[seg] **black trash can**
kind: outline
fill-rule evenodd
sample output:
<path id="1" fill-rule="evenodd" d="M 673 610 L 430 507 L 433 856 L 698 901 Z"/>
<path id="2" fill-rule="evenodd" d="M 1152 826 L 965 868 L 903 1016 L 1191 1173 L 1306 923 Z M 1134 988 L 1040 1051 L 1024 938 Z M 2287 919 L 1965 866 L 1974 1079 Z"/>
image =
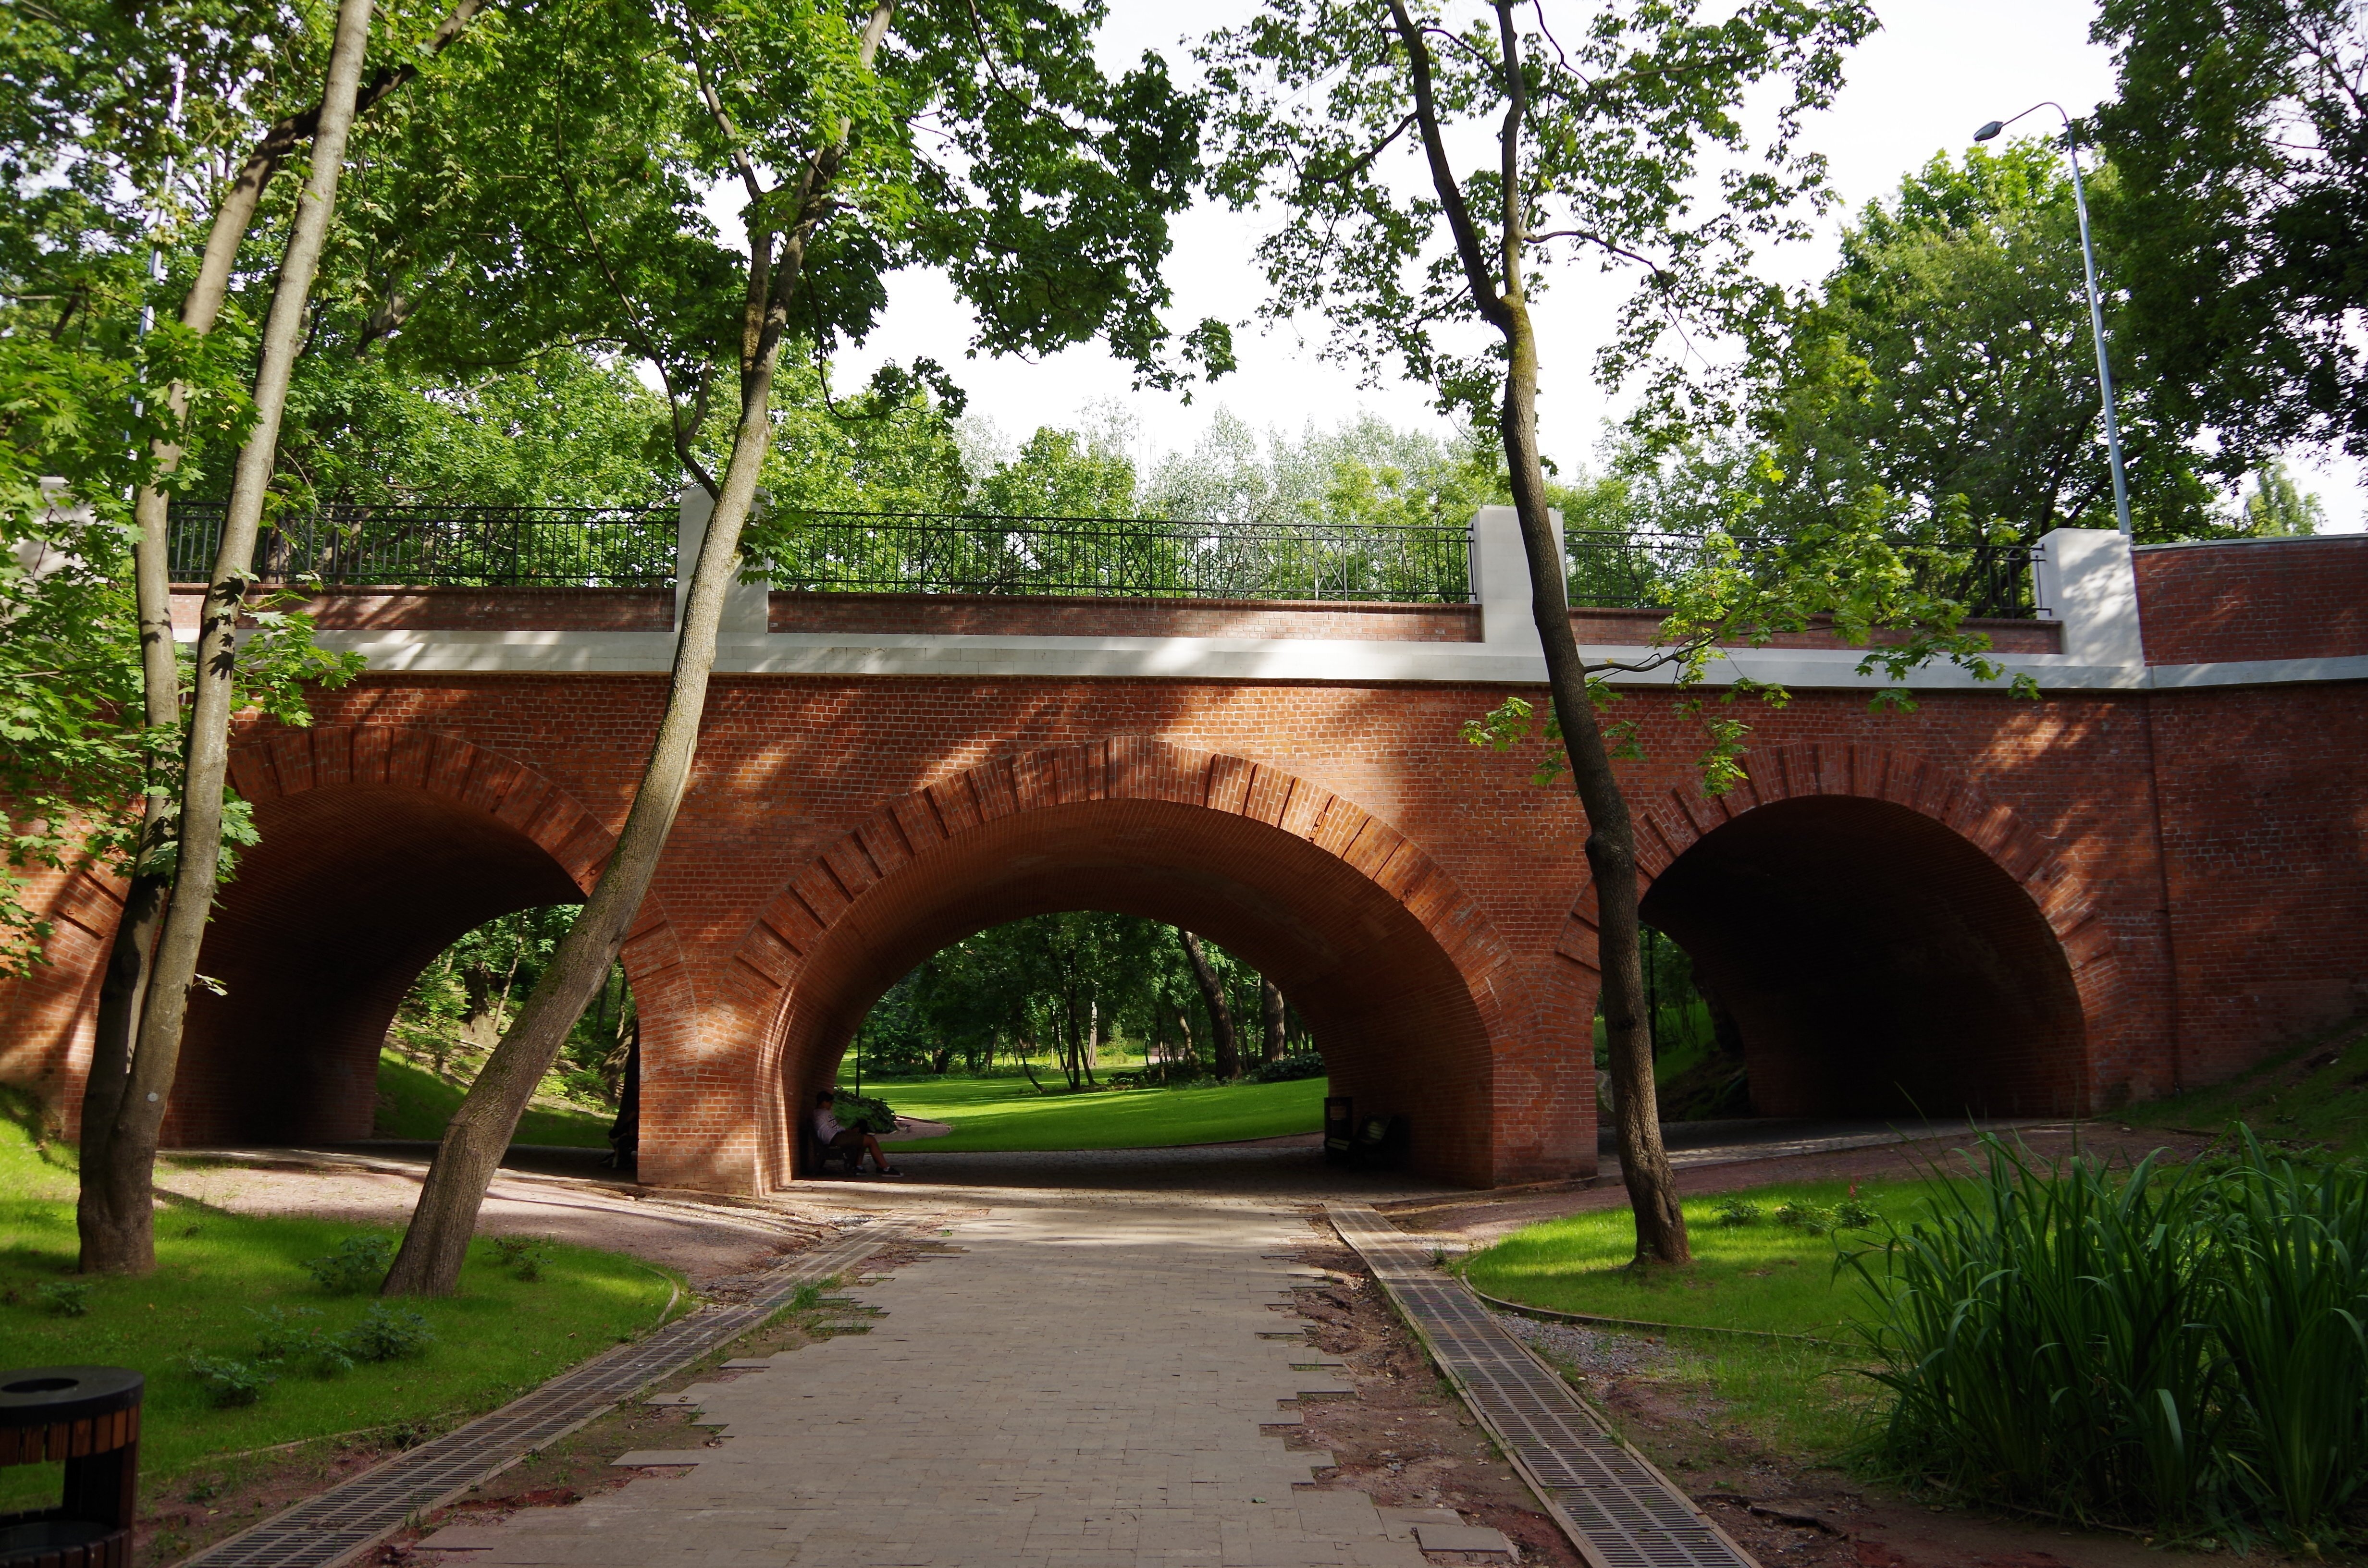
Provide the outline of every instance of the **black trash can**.
<path id="1" fill-rule="evenodd" d="M 0 1465 L 64 1461 L 63 1497 L 58 1507 L 0 1516 L 0 1568 L 130 1568 L 138 1480 L 137 1452 L 144 1378 L 137 1371 L 97 1365 L 0 1370 Z"/>

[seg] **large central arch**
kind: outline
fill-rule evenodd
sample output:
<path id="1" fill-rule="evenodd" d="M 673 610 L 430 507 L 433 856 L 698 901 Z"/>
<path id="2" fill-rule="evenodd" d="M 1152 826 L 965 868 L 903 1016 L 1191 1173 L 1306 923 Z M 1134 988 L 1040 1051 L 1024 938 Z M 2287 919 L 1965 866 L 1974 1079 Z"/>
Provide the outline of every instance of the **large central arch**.
<path id="1" fill-rule="evenodd" d="M 1479 1185 L 1545 1161 L 1582 1169 L 1591 1119 L 1569 1100 L 1590 1078 L 1577 1052 L 1569 1084 L 1532 1085 L 1531 1118 L 1500 1119 L 1506 955 L 1487 922 L 1440 869 L 1390 826 L 1337 793 L 1271 766 L 1132 736 L 996 759 L 893 802 L 802 868 L 749 933 L 734 958 L 746 983 L 774 993 L 766 1048 L 757 1060 L 768 1182 L 788 1180 L 787 1109 L 826 1081 L 869 1006 L 900 976 L 935 949 L 991 924 L 1056 909 L 1099 908 L 1173 922 L 1211 936 L 1273 977 L 1309 1024 L 1330 1065 L 1336 1091 L 1355 1096 L 1359 1112 L 1406 1116 L 1417 1168 Z"/>

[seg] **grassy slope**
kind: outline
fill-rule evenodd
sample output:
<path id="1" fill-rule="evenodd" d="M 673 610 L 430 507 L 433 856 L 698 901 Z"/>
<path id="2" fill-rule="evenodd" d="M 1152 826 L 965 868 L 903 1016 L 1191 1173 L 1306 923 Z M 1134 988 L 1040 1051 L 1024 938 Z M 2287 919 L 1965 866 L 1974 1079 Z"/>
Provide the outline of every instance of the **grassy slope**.
<path id="1" fill-rule="evenodd" d="M 1769 1216 L 1789 1198 L 1830 1207 L 1848 1193 L 1843 1184 L 1799 1184 L 1751 1189 L 1742 1195 L 1761 1207 L 1762 1218 L 1747 1227 L 1722 1227 L 1713 1213 L 1714 1197 L 1690 1199 L 1683 1204 L 1697 1262 L 1690 1269 L 1634 1272 L 1626 1267 L 1634 1252 L 1634 1222 L 1625 1209 L 1591 1212 L 1524 1228 L 1468 1259 L 1463 1268 L 1476 1289 L 1508 1301 L 1597 1316 L 1799 1335 L 1855 1346 L 1850 1320 L 1868 1306 L 1867 1292 L 1852 1273 L 1835 1273 L 1840 1249 L 1873 1238 L 1863 1232 L 1825 1236 L 1779 1225 Z M 1864 1358 L 1852 1348 L 1678 1334 L 1668 1341 L 1683 1357 L 1679 1376 L 1705 1379 L 1736 1420 L 1791 1452 L 1828 1456 L 1851 1439 L 1873 1386 L 1852 1371 Z M 1917 1183 L 1860 1183 L 1857 1197 L 1879 1213 L 1902 1223 L 1923 1210 L 1923 1188 Z"/>
<path id="2" fill-rule="evenodd" d="M 380 1137 L 434 1141 L 441 1138 L 465 1091 L 390 1052 L 381 1052 L 377 1083 L 380 1103 L 373 1131 Z M 521 1119 L 514 1142 L 522 1144 L 607 1148 L 610 1117 L 589 1111 L 530 1107 Z"/>
<path id="3" fill-rule="evenodd" d="M 2347 1157 L 2368 1155 L 2368 1027 L 2355 1021 L 2287 1051 L 2228 1083 L 2170 1098 L 2131 1107 L 2119 1113 L 2120 1119 L 2135 1126 L 2179 1127 L 2216 1132 L 2233 1120 L 2243 1120 L 2261 1138 L 2319 1143 Z"/>
<path id="4" fill-rule="evenodd" d="M 37 1304 L 39 1286 L 69 1278 L 75 1258 L 72 1151 L 37 1148 L 17 1122 L 0 1119 L 0 1366 L 94 1363 L 131 1367 L 148 1375 L 141 1457 L 145 1483 L 154 1488 L 239 1452 L 314 1437 L 412 1422 L 438 1426 L 502 1403 L 576 1360 L 654 1325 L 674 1293 L 677 1280 L 621 1255 L 556 1245 L 539 1282 L 520 1282 L 496 1267 L 487 1243 L 473 1247 L 456 1298 L 412 1303 L 429 1319 L 438 1341 L 423 1359 L 360 1367 L 337 1380 L 286 1377 L 249 1408 L 214 1410 L 177 1361 L 191 1350 L 247 1359 L 255 1349 L 254 1307 L 316 1307 L 332 1333 L 359 1318 L 370 1299 L 324 1297 L 301 1266 L 364 1227 L 302 1218 L 238 1216 L 167 1197 L 157 1216 L 158 1270 L 145 1278 L 97 1280 L 85 1316 L 60 1317 Z M 58 1483 L 52 1466 L 0 1470 L 0 1506 Z"/>
<path id="5" fill-rule="evenodd" d="M 940 1151 L 1045 1151 L 1174 1146 L 1273 1137 L 1320 1131 L 1326 1079 L 1193 1089 L 1154 1089 L 1036 1095 L 1023 1077 L 925 1079 L 866 1084 L 866 1092 L 885 1099 L 901 1114 L 953 1123 L 956 1131 L 937 1139 L 891 1146 L 918 1153 Z"/>

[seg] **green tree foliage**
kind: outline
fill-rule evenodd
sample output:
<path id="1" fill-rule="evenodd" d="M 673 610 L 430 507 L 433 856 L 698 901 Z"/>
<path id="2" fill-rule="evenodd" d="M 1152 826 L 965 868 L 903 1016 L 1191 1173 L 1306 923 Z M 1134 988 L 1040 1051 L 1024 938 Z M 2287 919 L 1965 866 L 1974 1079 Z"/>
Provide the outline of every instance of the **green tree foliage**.
<path id="1" fill-rule="evenodd" d="M 2119 93 L 2096 113 L 2097 132 L 2120 176 L 2120 199 L 2104 216 L 2119 262 L 2114 282 L 2129 296 L 2121 322 L 2169 416 L 2211 426 L 2220 439 L 2214 466 L 2229 480 L 2293 445 L 2334 446 L 2368 457 L 2368 15 L 2352 0 L 2105 0 L 2091 35 L 2115 51 Z"/>
<path id="2" fill-rule="evenodd" d="M 1095 911 L 1046 914 L 991 927 L 940 950 L 898 981 L 873 1006 L 850 1046 L 869 1074 L 989 1071 L 1000 1061 L 1034 1075 L 1033 1060 L 1048 1057 L 1072 1090 L 1102 1083 L 1102 1053 L 1122 1041 L 1143 1056 L 1154 1079 L 1180 1082 L 1205 1076 L 1212 1069 L 1208 1016 L 1172 926 L 1139 917 Z M 1237 1017 L 1258 1017 L 1262 975 L 1237 957 L 1205 940 L 1202 947 Z M 1291 1039 L 1305 1041 L 1294 1013 L 1291 1017 Z"/>
<path id="3" fill-rule="evenodd" d="M 2273 460 L 2263 466 L 2254 477 L 2254 487 L 2244 498 L 2245 519 L 2248 532 L 2255 537 L 2295 537 L 2317 534 L 2326 523 L 2324 506 L 2317 496 L 2301 491 L 2283 463 Z"/>
<path id="4" fill-rule="evenodd" d="M 1697 458 L 1740 470 L 1718 477 L 1757 492 L 1755 526 L 1788 533 L 1837 519 L 1872 489 L 1900 499 L 1908 528 L 1973 541 L 1993 538 L 2030 542 L 2055 527 L 2115 528 L 2072 183 L 2059 145 L 2036 140 L 1933 159 L 1844 230 L 1840 262 L 1815 295 L 1788 312 L 1748 407 L 1748 438 L 1766 449 L 1767 465 L 1739 465 L 1717 445 Z M 2167 540 L 2221 532 L 2209 487 L 2197 476 L 2192 415 L 2167 415 L 2145 364 L 2115 365 L 2135 526 L 2140 539 Z M 2101 208 L 2115 200 L 2111 166 L 2091 177 L 2090 197 Z M 2109 279 L 2130 270 L 2118 255 L 2101 258 Z"/>
<path id="5" fill-rule="evenodd" d="M 407 1059 L 450 1082 L 465 1085 L 505 1031 L 575 920 L 580 906 L 569 904 L 529 909 L 499 917 L 464 935 L 413 982 L 388 1031 L 388 1045 Z M 613 1110 L 618 1105 L 628 1053 L 637 1038 L 637 1011 L 620 964 L 572 1030 L 562 1051 L 552 1088 L 586 1106 Z"/>

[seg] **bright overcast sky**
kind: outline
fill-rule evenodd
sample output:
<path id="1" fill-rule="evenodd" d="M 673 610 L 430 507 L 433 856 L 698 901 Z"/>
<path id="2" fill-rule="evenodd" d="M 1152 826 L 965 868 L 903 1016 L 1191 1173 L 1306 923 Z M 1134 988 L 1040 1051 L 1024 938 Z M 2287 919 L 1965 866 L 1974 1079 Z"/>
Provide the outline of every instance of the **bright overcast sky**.
<path id="1" fill-rule="evenodd" d="M 861 351 L 845 356 L 841 371 L 850 382 L 882 359 L 929 356 L 949 364 L 980 411 L 1017 439 L 1041 425 L 1071 423 L 1087 404 L 1112 401 L 1129 407 L 1143 430 L 1144 457 L 1190 444 L 1219 405 L 1261 426 L 1329 426 L 1364 407 L 1399 425 L 1445 429 L 1420 388 L 1396 384 L 1360 388 L 1357 372 L 1316 358 L 1320 324 L 1307 324 L 1306 335 L 1248 324 L 1262 293 L 1251 250 L 1270 221 L 1204 204 L 1178 222 L 1168 274 L 1176 298 L 1170 324 L 1180 327 L 1212 314 L 1234 323 L 1240 370 L 1199 390 L 1190 407 L 1176 396 L 1131 391 L 1127 369 L 1097 346 L 1081 347 L 1040 362 L 959 358 L 972 333 L 971 316 L 939 276 L 916 272 L 896 278 L 883 325 Z M 1973 127 L 2050 97 L 2080 115 L 2112 90 L 2111 58 L 2087 39 L 2093 6 L 2073 0 L 1888 0 L 1879 5 L 1884 28 L 1850 60 L 1848 85 L 1833 110 L 1807 128 L 1809 142 L 1826 153 L 1843 207 L 1827 220 L 1822 241 L 1770 261 L 1776 275 L 1804 279 L 1829 266 L 1840 217 L 1895 188 L 1901 176 L 1941 150 L 1967 146 Z M 1577 272 L 1542 308 L 1544 445 L 1566 464 L 1587 460 L 1611 407 L 1589 372 L 1618 294 L 1579 283 Z M 1155 0 L 1114 0 L 1100 50 L 1106 65 L 1118 69 L 1147 49 L 1166 50 L 1179 79 L 1193 74 L 1177 31 L 1179 14 L 1204 28 L 1252 14 L 1256 0 L 1212 0 L 1186 8 Z M 2298 471 L 2305 488 L 2319 493 L 2335 528 L 2363 527 L 2362 472 L 2356 464 Z"/>

